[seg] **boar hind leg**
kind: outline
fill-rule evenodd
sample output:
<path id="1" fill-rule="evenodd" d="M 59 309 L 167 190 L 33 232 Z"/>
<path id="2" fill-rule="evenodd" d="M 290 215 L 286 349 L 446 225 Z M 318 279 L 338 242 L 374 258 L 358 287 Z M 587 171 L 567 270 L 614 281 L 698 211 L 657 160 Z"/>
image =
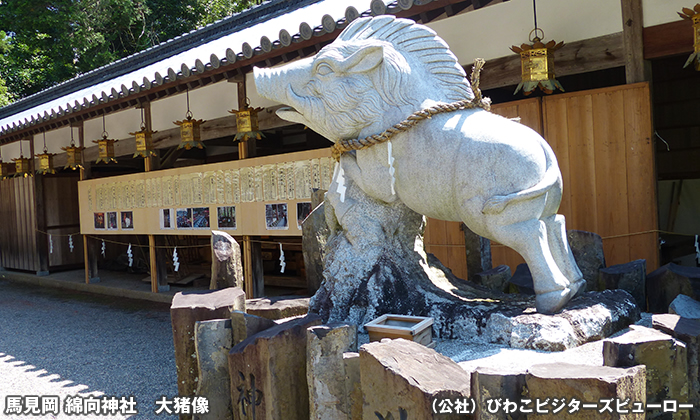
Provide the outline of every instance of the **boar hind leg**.
<path id="1" fill-rule="evenodd" d="M 574 295 L 578 292 L 585 290 L 585 281 L 581 272 L 577 265 L 567 239 L 565 224 L 565 219 L 563 215 L 556 214 L 543 219 L 547 229 L 547 235 L 551 252 L 559 268 L 570 282 L 569 287 Z"/>
<path id="2" fill-rule="evenodd" d="M 490 226 L 493 238 L 503 244 L 512 248 L 524 258 L 532 273 L 536 298 L 536 308 L 538 312 L 547 314 L 556 313 L 569 301 L 572 295 L 568 280 L 558 267 L 551 252 L 548 237 L 548 230 L 544 221 L 537 219 L 533 219 L 503 226 Z"/>

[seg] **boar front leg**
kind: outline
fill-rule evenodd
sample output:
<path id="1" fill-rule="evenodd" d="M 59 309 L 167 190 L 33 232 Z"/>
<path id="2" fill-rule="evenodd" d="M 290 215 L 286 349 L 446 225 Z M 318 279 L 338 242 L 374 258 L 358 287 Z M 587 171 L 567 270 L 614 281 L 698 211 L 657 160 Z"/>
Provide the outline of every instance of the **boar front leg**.
<path id="1" fill-rule="evenodd" d="M 393 203 L 399 198 L 392 189 L 391 184 L 392 176 L 390 172 L 387 156 L 387 147 L 385 143 L 373 147 L 355 152 L 345 153 L 341 156 L 340 163 L 344 171 L 346 178 L 351 179 L 360 189 L 373 198 L 386 203 Z"/>

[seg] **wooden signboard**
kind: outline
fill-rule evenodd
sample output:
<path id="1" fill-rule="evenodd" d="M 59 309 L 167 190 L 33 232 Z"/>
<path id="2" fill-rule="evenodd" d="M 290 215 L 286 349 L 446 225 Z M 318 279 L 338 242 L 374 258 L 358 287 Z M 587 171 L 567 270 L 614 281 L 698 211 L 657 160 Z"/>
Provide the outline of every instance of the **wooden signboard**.
<path id="1" fill-rule="evenodd" d="M 79 188 L 81 234 L 119 234 L 206 235 L 213 229 L 228 231 L 232 235 L 301 236 L 300 222 L 309 213 L 312 189 L 328 189 L 332 178 L 335 162 L 330 156 L 330 148 L 309 151 L 127 175 L 80 181 Z"/>

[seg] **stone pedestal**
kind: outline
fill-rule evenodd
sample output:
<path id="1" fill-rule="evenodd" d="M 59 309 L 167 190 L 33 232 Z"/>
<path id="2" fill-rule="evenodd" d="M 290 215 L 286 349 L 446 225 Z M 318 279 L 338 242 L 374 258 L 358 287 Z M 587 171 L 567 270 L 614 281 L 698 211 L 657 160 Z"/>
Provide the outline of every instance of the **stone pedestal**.
<path id="1" fill-rule="evenodd" d="M 688 373 L 686 345 L 667 334 L 648 328 L 634 325 L 631 331 L 616 338 L 605 340 L 603 347 L 604 362 L 605 366 L 620 367 L 628 367 L 640 365 L 646 365 L 646 387 L 647 403 L 661 403 L 665 400 L 676 400 L 680 402 L 688 401 Z M 649 411 L 646 419 L 669 419 L 680 420 L 689 418 L 688 410 L 683 410 L 676 413 L 664 413 L 660 410 Z"/>
<path id="2" fill-rule="evenodd" d="M 263 331 L 246 339 L 232 348 L 228 356 L 234 420 L 309 420 L 309 397 L 306 374 L 306 355 L 307 328 L 320 324 L 318 316 L 310 315 L 306 317 L 294 319 Z"/>
<path id="3" fill-rule="evenodd" d="M 242 288 L 244 283 L 241 259 L 241 252 L 239 244 L 228 233 L 221 231 L 212 231 L 211 243 L 212 249 L 212 260 L 210 289 L 215 290 L 230 287 L 238 287 Z"/>
<path id="4" fill-rule="evenodd" d="M 174 297 L 170 309 L 173 333 L 173 338 L 175 350 L 175 358 L 178 380 L 178 395 L 183 396 L 195 396 L 198 378 L 198 373 L 195 343 L 195 322 L 216 319 L 229 319 L 233 310 L 245 311 L 245 294 L 241 288 L 228 288 L 223 290 L 202 292 L 177 293 Z M 184 415 L 180 418 L 190 418 Z"/>
<path id="5" fill-rule="evenodd" d="M 680 293 L 695 298 L 700 296 L 700 268 L 679 266 L 672 263 L 663 266 L 651 273 L 647 277 L 647 294 L 649 298 L 649 312 L 656 313 L 667 313 L 670 304 Z"/>
<path id="6" fill-rule="evenodd" d="M 352 420 L 352 401 L 347 388 L 347 374 L 345 370 L 344 352 L 357 351 L 357 334 L 355 326 L 346 324 L 332 324 L 310 327 L 307 331 L 307 381 L 309 389 L 310 420 Z"/>
<path id="7" fill-rule="evenodd" d="M 664 332 L 685 343 L 687 347 L 687 359 L 688 373 L 689 395 L 687 402 L 692 403 L 694 407 L 690 412 L 690 418 L 693 420 L 700 420 L 700 321 L 683 318 L 674 314 L 663 314 L 659 315 L 653 315 L 652 320 L 653 327 Z M 682 403 L 687 401 L 678 401 Z"/>
<path id="8" fill-rule="evenodd" d="M 611 289 L 609 290 L 620 289 L 625 290 L 631 294 L 642 311 L 646 310 L 646 292 L 645 288 L 646 274 L 646 260 L 640 259 L 628 263 L 610 266 L 599 270 L 599 287 L 602 289 Z"/>
<path id="9" fill-rule="evenodd" d="M 231 319 L 222 319 L 220 320 L 199 321 L 195 322 L 195 342 L 197 358 L 197 366 L 199 372 L 196 395 L 208 398 L 209 413 L 203 414 L 194 414 L 194 420 L 231 420 L 231 406 L 230 379 L 228 367 L 227 356 L 232 346 Z"/>
<path id="10" fill-rule="evenodd" d="M 360 351 L 360 362 L 364 403 L 362 419 L 383 419 L 392 418 L 397 420 L 410 418 L 421 419 L 458 419 L 462 420 L 471 416 L 455 413 L 433 414 L 433 400 L 456 399 L 470 398 L 470 375 L 462 369 L 452 360 L 426 347 L 411 341 L 400 339 L 393 340 L 385 339 L 380 342 L 375 342 L 363 345 Z"/>
<path id="11" fill-rule="evenodd" d="M 492 269 L 475 274 L 472 278 L 472 281 L 493 290 L 501 292 L 505 292 L 509 281 L 511 277 L 511 271 L 509 266 L 501 265 Z"/>
<path id="12" fill-rule="evenodd" d="M 248 314 L 254 315 L 272 320 L 276 320 L 308 314 L 309 304 L 309 298 L 267 297 L 263 298 L 249 299 L 246 303 Z"/>
<path id="13" fill-rule="evenodd" d="M 597 234 L 590 232 L 578 230 L 568 230 L 567 235 L 568 241 L 576 262 L 587 283 L 586 291 L 599 290 L 604 290 L 598 288 L 598 271 L 606 266 L 603 247 L 602 238 Z"/>
<path id="14" fill-rule="evenodd" d="M 519 412 L 507 413 L 503 410 L 492 413 L 487 410 L 488 400 L 497 399 L 506 400 L 517 402 L 523 398 L 523 394 L 525 390 L 525 383 L 526 369 L 515 369 L 487 367 L 479 367 L 471 374 L 471 393 L 476 402 L 476 409 L 475 418 L 483 420 L 521 420 L 526 418 L 526 414 Z"/>
<path id="15" fill-rule="evenodd" d="M 528 419 L 549 419 L 553 418 L 598 420 L 605 419 L 628 419 L 643 420 L 645 416 L 644 405 L 646 401 L 645 370 L 644 366 L 637 366 L 629 368 L 619 368 L 562 364 L 544 364 L 533 366 L 529 369 L 525 380 L 528 392 L 526 397 L 531 400 L 533 412 L 528 415 Z M 631 411 L 625 414 L 618 414 L 615 405 L 615 399 L 622 401 L 629 399 L 629 403 L 625 408 Z M 581 403 L 580 410 L 570 414 L 568 405 L 574 398 Z M 601 412 L 602 405 L 601 401 L 613 399 L 612 412 L 605 411 Z M 540 413 L 536 412 L 536 401 L 547 402 Z M 636 402 L 642 408 L 640 413 L 632 413 Z M 562 405 L 562 399 L 565 399 L 564 408 L 554 414 L 554 410 Z M 583 404 L 595 404 L 595 408 L 584 408 Z"/>

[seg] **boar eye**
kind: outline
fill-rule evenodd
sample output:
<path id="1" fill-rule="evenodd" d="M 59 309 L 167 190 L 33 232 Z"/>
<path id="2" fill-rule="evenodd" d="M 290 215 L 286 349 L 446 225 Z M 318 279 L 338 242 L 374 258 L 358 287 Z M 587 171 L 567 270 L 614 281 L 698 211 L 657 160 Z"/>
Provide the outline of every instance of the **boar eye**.
<path id="1" fill-rule="evenodd" d="M 333 72 L 333 70 L 329 65 L 325 63 L 322 63 L 317 66 L 316 73 L 322 76 L 328 75 L 329 74 Z"/>

